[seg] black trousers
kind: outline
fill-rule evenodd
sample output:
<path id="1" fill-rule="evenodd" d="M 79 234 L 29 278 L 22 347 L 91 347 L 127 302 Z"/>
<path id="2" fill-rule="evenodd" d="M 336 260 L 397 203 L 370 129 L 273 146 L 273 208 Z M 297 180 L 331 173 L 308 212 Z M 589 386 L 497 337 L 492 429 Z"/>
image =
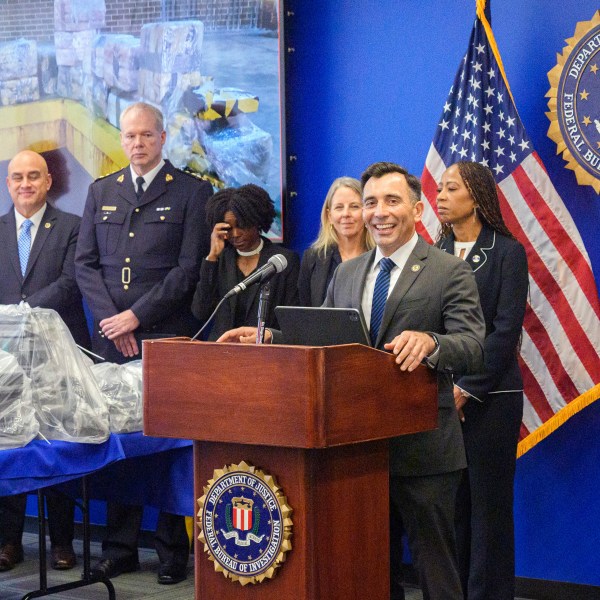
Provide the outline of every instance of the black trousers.
<path id="1" fill-rule="evenodd" d="M 143 506 L 126 505 L 110 502 L 107 509 L 107 534 L 102 544 L 102 559 L 122 560 L 138 559 L 138 542 L 143 514 Z M 155 546 L 161 565 L 177 566 L 186 567 L 188 560 L 190 547 L 190 543 L 185 524 L 185 517 L 164 512 L 160 512 L 155 535 Z"/>
<path id="2" fill-rule="evenodd" d="M 72 543 L 74 535 L 74 502 L 70 499 L 49 489 L 45 494 L 47 507 L 49 535 L 52 546 L 66 546 Z M 10 543 L 16 545 L 21 545 L 24 527 L 26 507 L 26 493 L 17 495 L 0 497 L 0 544 Z"/>
<path id="3" fill-rule="evenodd" d="M 455 471 L 447 473 L 412 477 L 391 477 L 390 484 L 391 524 L 390 538 L 392 587 L 400 577 L 402 551 L 401 546 L 401 531 L 403 527 L 406 532 L 414 565 L 418 574 L 424 600 L 462 600 L 463 596 L 459 574 L 454 527 L 456 496 L 462 471 Z M 396 590 L 396 594 L 402 594 L 401 590 Z"/>
<path id="4" fill-rule="evenodd" d="M 469 600 L 513 600 L 515 592 L 514 522 L 513 510 L 514 482 L 516 466 L 516 454 L 523 409 L 523 395 L 519 392 L 487 395 L 483 403 L 471 400 L 464 407 L 463 435 L 467 457 L 468 467 L 462 479 L 457 498 L 456 530 L 460 569 L 465 597 Z"/>

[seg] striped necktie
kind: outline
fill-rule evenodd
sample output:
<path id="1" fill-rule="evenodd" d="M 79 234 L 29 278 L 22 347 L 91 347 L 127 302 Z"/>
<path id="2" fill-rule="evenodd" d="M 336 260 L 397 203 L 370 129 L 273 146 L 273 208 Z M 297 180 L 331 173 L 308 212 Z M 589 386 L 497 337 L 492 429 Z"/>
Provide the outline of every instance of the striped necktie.
<path id="1" fill-rule="evenodd" d="M 371 311 L 370 334 L 372 345 L 375 346 L 381 323 L 388 294 L 390 283 L 390 273 L 395 264 L 390 258 L 382 258 L 379 263 L 380 269 L 375 282 Z"/>
<path id="2" fill-rule="evenodd" d="M 24 276 L 26 271 L 31 249 L 31 228 L 33 224 L 32 220 L 27 219 L 22 223 L 18 241 L 18 251 L 21 270 L 22 275 Z"/>

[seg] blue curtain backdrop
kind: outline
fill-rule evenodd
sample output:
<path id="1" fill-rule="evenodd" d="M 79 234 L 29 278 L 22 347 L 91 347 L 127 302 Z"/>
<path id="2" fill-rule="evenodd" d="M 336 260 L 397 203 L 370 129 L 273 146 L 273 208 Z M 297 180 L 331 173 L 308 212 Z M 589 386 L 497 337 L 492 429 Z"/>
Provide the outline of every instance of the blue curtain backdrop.
<path id="1" fill-rule="evenodd" d="M 440 0 L 330 0 L 322 3 L 288 0 L 284 13 L 286 33 L 287 135 L 288 172 L 288 190 L 296 192 L 288 206 L 288 243 L 301 252 L 317 235 L 320 207 L 331 180 L 342 175 L 358 176 L 371 161 L 386 160 L 398 162 L 420 176 L 448 92 L 461 59 L 466 50 L 475 14 L 475 0 L 448 2 Z M 517 576 L 600 585 L 600 504 L 596 499 L 600 481 L 600 403 L 589 407 L 518 461 L 516 500 Z M 556 155 L 556 145 L 545 135 L 549 125 L 547 117 L 548 74 L 579 21 L 590 21 L 599 5 L 591 0 L 492 0 L 492 25 L 515 101 L 523 122 L 558 191 L 574 219 L 588 251 L 599 288 L 600 279 L 600 197 L 589 187 L 577 186 L 573 172 L 565 169 L 562 157 Z"/>

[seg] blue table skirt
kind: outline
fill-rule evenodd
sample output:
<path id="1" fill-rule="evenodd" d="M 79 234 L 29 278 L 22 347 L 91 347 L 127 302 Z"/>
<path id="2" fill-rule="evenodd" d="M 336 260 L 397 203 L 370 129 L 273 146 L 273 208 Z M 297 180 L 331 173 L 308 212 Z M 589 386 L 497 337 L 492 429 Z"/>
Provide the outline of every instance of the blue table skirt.
<path id="1" fill-rule="evenodd" d="M 89 498 L 119 501 L 123 503 L 149 505 L 177 514 L 194 515 L 195 505 L 193 494 L 193 474 L 192 441 L 186 440 L 148 437 L 139 432 L 127 434 L 112 434 L 107 441 L 101 444 L 90 444 L 56 441 L 47 442 L 36 440 L 21 448 L 0 451 L 0 495 L 9 495 L 24 492 L 31 492 L 44 487 L 60 484 L 63 490 L 75 496 L 80 492 L 76 479 L 88 474 Z"/>
<path id="2" fill-rule="evenodd" d="M 88 479 L 91 498 L 113 501 L 129 504 L 152 506 L 171 513 L 192 516 L 196 513 L 193 491 L 193 459 L 192 442 L 188 440 L 146 437 L 140 433 L 120 434 L 120 440 L 126 457 L 95 473 Z"/>

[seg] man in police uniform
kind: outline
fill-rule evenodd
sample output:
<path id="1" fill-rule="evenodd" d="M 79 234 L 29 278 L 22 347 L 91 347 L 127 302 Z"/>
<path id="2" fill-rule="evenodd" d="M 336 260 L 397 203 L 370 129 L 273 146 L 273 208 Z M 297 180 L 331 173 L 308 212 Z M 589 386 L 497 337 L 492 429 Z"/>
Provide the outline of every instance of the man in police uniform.
<path id="1" fill-rule="evenodd" d="M 200 258 L 208 252 L 210 236 L 205 223 L 205 203 L 212 193 L 211 185 L 175 168 L 161 156 L 166 136 L 161 111 L 146 103 L 137 103 L 128 107 L 121 115 L 121 144 L 131 164 L 118 172 L 96 181 L 90 186 L 81 225 L 75 260 L 77 281 L 94 317 L 93 350 L 110 362 L 122 363 L 140 356 L 142 338 L 175 335 L 194 335 L 197 324 L 189 311 L 199 272 Z M 91 569 L 110 577 L 138 568 L 137 540 L 142 519 L 142 507 L 109 504 L 107 537 L 104 541 L 102 559 Z M 158 577 L 159 583 L 175 583 L 185 579 L 189 545 L 183 517 L 160 513 L 155 542 L 161 565 Z"/>

